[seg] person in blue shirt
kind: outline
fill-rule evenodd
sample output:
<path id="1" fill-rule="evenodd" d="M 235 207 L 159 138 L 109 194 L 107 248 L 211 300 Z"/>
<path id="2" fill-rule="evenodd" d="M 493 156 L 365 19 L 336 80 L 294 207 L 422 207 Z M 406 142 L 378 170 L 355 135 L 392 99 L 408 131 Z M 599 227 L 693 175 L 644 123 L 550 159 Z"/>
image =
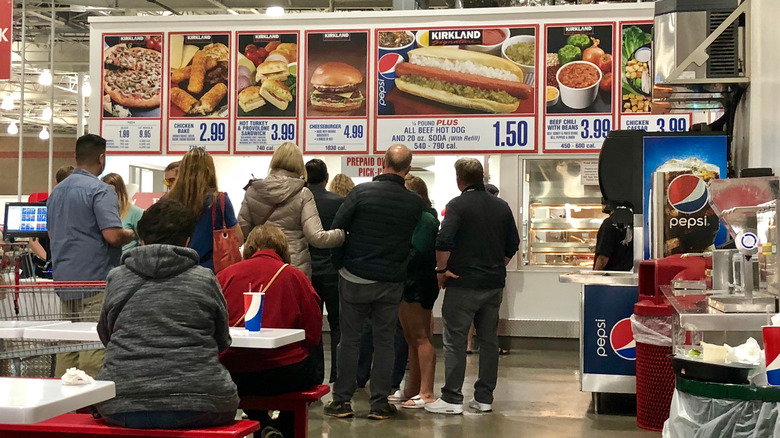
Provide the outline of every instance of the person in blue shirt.
<path id="1" fill-rule="evenodd" d="M 231 229 L 238 240 L 239 245 L 243 244 L 244 237 L 240 228 L 231 201 L 225 192 L 225 205 L 224 216 L 221 206 L 217 202 L 216 211 L 217 224 L 212 223 L 212 208 L 220 194 L 217 184 L 216 172 L 212 156 L 203 148 L 192 148 L 181 160 L 175 184 L 165 197 L 179 202 L 185 206 L 189 212 L 199 219 L 189 243 L 188 247 L 196 250 L 200 258 L 199 265 L 214 270 L 213 255 L 213 230 L 222 228 L 222 218 L 224 217 L 225 227 Z"/>
<path id="2" fill-rule="evenodd" d="M 112 187 L 96 178 L 105 170 L 106 142 L 102 137 L 88 133 L 77 140 L 75 155 L 77 165 L 72 174 L 54 188 L 47 201 L 48 210 L 47 223 L 51 244 L 53 279 L 57 281 L 105 281 L 110 270 L 119 264 L 122 246 L 130 242 L 134 235 L 133 231 L 124 229 L 120 218 L 117 196 Z M 59 292 L 62 308 L 63 317 L 77 321 L 97 321 L 105 293 L 69 292 Z M 89 350 L 58 355 L 55 373 L 58 378 L 70 367 L 76 367 L 95 377 L 103 362 L 103 350 Z"/>

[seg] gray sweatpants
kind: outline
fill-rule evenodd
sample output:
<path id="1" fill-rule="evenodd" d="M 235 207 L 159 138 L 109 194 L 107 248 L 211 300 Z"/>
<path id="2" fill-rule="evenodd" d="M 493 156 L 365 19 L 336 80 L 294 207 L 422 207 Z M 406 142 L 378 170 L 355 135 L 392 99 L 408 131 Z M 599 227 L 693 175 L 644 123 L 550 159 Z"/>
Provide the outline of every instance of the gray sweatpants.
<path id="1" fill-rule="evenodd" d="M 466 362 L 467 337 L 472 322 L 474 323 L 479 347 L 479 370 L 478 379 L 475 384 L 475 399 L 481 403 L 491 404 L 493 400 L 493 392 L 497 384 L 498 362 L 498 340 L 497 331 L 500 307 L 503 295 L 503 289 L 471 289 L 455 287 L 447 287 L 445 292 L 442 313 L 444 328 L 443 338 L 445 361 L 445 384 L 441 391 L 441 398 L 448 403 L 457 404 L 463 403 L 462 388 L 465 376 Z"/>
<path id="2" fill-rule="evenodd" d="M 361 337 L 366 320 L 370 317 L 373 333 L 374 355 L 370 378 L 371 399 L 371 410 L 379 410 L 388 403 L 387 398 L 390 394 L 394 357 L 394 337 L 400 303 L 403 291 L 403 283 L 390 283 L 356 284 L 339 277 L 340 312 L 339 313 L 341 336 L 338 348 L 338 364 L 336 381 L 333 387 L 333 402 L 349 402 L 357 388 L 357 372 Z"/>

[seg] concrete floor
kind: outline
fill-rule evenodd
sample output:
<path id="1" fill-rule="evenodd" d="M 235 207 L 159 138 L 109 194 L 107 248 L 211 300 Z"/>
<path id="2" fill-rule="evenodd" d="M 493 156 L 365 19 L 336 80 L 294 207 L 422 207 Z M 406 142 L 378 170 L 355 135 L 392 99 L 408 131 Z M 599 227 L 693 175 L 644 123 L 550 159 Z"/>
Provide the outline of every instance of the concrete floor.
<path id="1" fill-rule="evenodd" d="M 503 437 L 626 437 L 659 437 L 660 433 L 644 431 L 637 427 L 630 398 L 606 399 L 606 410 L 623 413 L 594 415 L 590 393 L 580 393 L 578 383 L 578 352 L 570 350 L 561 351 L 513 349 L 509 356 L 501 356 L 498 387 L 495 392 L 494 412 L 485 414 L 468 411 L 459 416 L 434 415 L 421 410 L 400 409 L 397 417 L 384 421 L 367 420 L 369 396 L 367 390 L 359 389 L 352 402 L 357 417 L 350 419 L 337 419 L 324 416 L 322 403 L 311 405 L 308 438 L 386 437 L 391 438 L 412 437 L 416 438 Z M 467 402 L 471 398 L 478 367 L 478 355 L 470 355 L 469 360 L 464 392 Z M 437 395 L 443 381 L 443 358 L 439 355 L 437 366 L 437 382 L 435 388 Z M 330 402 L 330 396 L 326 396 L 322 402 Z M 326 364 L 326 376 L 330 369 Z"/>

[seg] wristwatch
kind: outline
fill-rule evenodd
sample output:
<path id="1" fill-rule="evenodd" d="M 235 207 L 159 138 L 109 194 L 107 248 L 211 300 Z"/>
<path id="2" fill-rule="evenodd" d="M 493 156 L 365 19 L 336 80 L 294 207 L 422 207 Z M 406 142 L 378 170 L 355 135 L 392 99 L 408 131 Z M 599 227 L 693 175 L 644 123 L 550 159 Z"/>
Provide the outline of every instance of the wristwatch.
<path id="1" fill-rule="evenodd" d="M 438 274 L 442 274 L 448 271 L 448 268 L 444 268 L 442 269 L 437 269 L 434 271 Z"/>

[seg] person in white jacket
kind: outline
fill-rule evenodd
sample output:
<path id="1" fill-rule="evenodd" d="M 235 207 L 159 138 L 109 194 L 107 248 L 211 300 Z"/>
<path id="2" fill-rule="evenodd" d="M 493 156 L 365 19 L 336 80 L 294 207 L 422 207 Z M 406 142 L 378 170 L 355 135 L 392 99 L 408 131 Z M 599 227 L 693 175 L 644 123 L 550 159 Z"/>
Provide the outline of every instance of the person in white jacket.
<path id="1" fill-rule="evenodd" d="M 310 278 L 312 272 L 309 245 L 319 248 L 334 248 L 342 245 L 345 238 L 344 230 L 327 230 L 323 229 L 313 195 L 309 189 L 305 187 L 306 171 L 301 151 L 294 143 L 285 142 L 276 149 L 271 160 L 269 174 L 266 178 L 251 181 L 247 189 L 238 217 L 238 222 L 246 236 L 255 226 L 267 224 L 276 226 L 283 230 L 287 238 L 291 256 L 291 265 L 301 270 Z"/>

